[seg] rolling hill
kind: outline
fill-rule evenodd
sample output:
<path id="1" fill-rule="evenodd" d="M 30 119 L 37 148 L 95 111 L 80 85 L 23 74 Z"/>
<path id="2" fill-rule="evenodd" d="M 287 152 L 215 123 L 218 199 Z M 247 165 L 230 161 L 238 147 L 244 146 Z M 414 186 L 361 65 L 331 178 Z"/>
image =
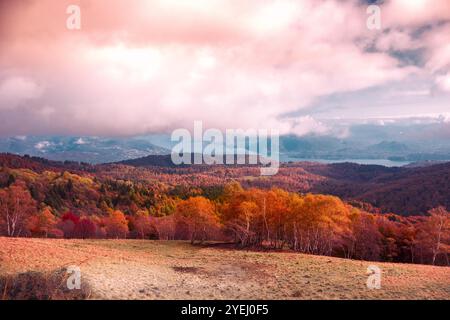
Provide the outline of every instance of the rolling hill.
<path id="1" fill-rule="evenodd" d="M 259 187 L 265 187 L 278 186 L 291 191 L 322 193 L 336 195 L 347 200 L 356 200 L 368 203 L 378 208 L 383 212 L 394 212 L 403 215 L 423 215 L 429 210 L 439 205 L 443 205 L 450 209 L 450 162 L 436 164 L 423 167 L 387 167 L 375 165 L 363 165 L 351 163 L 323 164 L 308 162 L 297 162 L 299 163 L 282 164 L 278 175 L 266 179 L 256 176 L 252 179 L 245 179 L 236 175 L 236 179 L 241 180 L 244 185 Z M 152 170 L 159 166 L 163 168 L 176 168 L 170 160 L 170 156 L 148 156 L 144 158 L 124 161 L 120 164 Z M 187 167 L 174 169 L 173 174 L 188 174 L 193 170 L 207 176 L 217 178 L 217 168 L 223 168 L 227 166 L 201 166 L 201 168 L 186 166 Z M 249 170 L 247 166 L 240 166 L 241 170 Z"/>
<path id="2" fill-rule="evenodd" d="M 235 180 L 240 182 L 243 186 L 265 188 L 279 187 L 289 191 L 305 193 L 309 192 L 336 195 L 348 201 L 358 201 L 370 204 L 383 212 L 392 212 L 402 215 L 424 215 L 429 210 L 440 205 L 450 208 L 450 162 L 422 167 L 387 167 L 375 165 L 362 165 L 350 163 L 322 164 L 311 162 L 303 162 L 282 164 L 277 175 L 269 177 L 260 177 L 258 167 L 241 165 L 230 166 L 222 165 L 209 166 L 205 165 L 198 166 L 192 165 L 176 166 L 171 162 L 170 155 L 154 155 L 110 164 L 92 165 L 83 163 L 51 161 L 43 158 L 0 154 L 0 167 L 25 168 L 40 172 L 47 170 L 81 173 L 85 172 L 99 177 L 139 181 L 158 181 L 176 187 L 214 187 Z"/>

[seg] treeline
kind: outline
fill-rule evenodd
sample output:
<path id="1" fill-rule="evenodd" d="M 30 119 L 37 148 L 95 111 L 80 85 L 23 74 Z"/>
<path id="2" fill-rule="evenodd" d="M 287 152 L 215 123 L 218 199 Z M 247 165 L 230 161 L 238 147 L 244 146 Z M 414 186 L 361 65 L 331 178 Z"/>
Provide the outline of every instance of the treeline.
<path id="1" fill-rule="evenodd" d="M 449 265 L 450 241 L 450 214 L 445 208 L 439 207 L 430 211 L 428 216 L 416 217 L 403 217 L 393 214 L 385 215 L 368 213 L 347 204 L 335 196 L 289 193 L 278 188 L 267 191 L 256 189 L 243 190 L 237 185 L 228 185 L 225 189 L 225 199 L 218 209 L 225 229 L 239 246 L 280 249 L 289 248 L 296 251 L 310 254 L 329 255 L 355 259 L 416 263 L 423 263 Z"/>
<path id="2" fill-rule="evenodd" d="M 343 202 L 337 197 L 324 195 L 291 193 L 280 189 L 263 190 L 255 188 L 244 189 L 236 182 L 224 185 L 204 188 L 169 188 L 161 183 L 147 184 L 77 175 L 66 172 L 45 171 L 38 173 L 25 169 L 3 170 L 0 174 L 0 235 L 15 237 L 88 238 L 121 238 L 190 240 L 193 244 L 210 240 L 223 241 L 233 241 L 238 248 L 271 249 L 280 250 L 288 249 L 309 254 L 328 255 L 356 259 L 449 265 L 450 237 L 449 212 L 442 206 L 429 211 L 428 216 L 404 217 L 393 214 L 384 215 L 369 213 Z"/>

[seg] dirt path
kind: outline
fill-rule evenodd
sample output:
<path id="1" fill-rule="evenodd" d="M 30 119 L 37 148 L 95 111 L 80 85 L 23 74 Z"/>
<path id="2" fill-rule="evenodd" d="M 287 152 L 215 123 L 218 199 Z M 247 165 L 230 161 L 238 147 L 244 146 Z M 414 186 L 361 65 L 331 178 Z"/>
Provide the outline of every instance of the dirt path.
<path id="1" fill-rule="evenodd" d="M 373 263 L 289 253 L 265 253 L 209 248 L 193 247 L 184 242 L 121 240 L 70 240 L 14 239 L 0 238 L 0 273 L 14 273 L 32 270 L 37 271 L 50 271 L 70 265 L 79 265 L 82 272 L 82 281 L 88 282 L 93 291 L 93 298 L 98 299 L 450 299 L 450 268 L 403 264 Z M 377 264 L 382 270 L 382 288 L 378 290 L 369 290 L 366 286 L 366 270 L 369 264 Z"/>

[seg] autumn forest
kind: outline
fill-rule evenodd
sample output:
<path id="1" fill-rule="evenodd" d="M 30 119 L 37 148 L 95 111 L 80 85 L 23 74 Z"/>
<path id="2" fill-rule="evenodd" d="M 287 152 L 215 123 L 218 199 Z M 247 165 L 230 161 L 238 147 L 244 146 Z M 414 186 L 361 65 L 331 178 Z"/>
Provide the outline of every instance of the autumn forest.
<path id="1" fill-rule="evenodd" d="M 402 212 L 384 212 L 372 204 L 348 197 L 308 192 L 298 186 L 297 191 L 272 183 L 263 180 L 256 184 L 252 172 L 256 169 L 250 167 L 218 168 L 208 170 L 232 170 L 223 175 L 231 178 L 221 180 L 219 172 L 212 174 L 201 170 L 181 169 L 153 166 L 142 167 L 120 164 L 92 166 L 86 164 L 53 162 L 42 159 L 2 154 L 1 158 L 0 181 L 0 235 L 8 237 L 35 237 L 77 239 L 118 239 L 189 240 L 193 245 L 211 242 L 232 246 L 237 249 L 258 250 L 262 251 L 279 250 L 364 260 L 445 265 L 449 265 L 450 218 L 445 203 L 431 208 L 419 215 L 406 215 Z M 297 182 L 307 184 L 316 179 L 306 173 Z M 300 168 L 288 168 L 281 169 L 294 172 Z"/>

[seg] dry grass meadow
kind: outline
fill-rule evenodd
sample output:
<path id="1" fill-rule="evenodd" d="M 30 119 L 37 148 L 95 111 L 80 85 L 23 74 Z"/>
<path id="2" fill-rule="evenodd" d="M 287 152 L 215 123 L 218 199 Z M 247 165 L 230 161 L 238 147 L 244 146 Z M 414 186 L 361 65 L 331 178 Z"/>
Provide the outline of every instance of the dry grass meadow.
<path id="1" fill-rule="evenodd" d="M 258 252 L 230 249 L 212 246 L 191 246 L 188 242 L 176 241 L 103 240 L 71 240 L 0 238 L 0 276 L 12 275 L 31 271 L 47 273 L 72 265 L 79 265 L 82 273 L 82 283 L 88 283 L 91 291 L 89 298 L 94 299 L 443 299 L 450 300 L 450 268 L 419 265 L 397 264 L 347 260 L 343 259 L 283 252 Z M 370 264 L 375 264 L 382 269 L 382 288 L 378 290 L 369 290 L 366 286 L 367 275 L 366 270 Z"/>

